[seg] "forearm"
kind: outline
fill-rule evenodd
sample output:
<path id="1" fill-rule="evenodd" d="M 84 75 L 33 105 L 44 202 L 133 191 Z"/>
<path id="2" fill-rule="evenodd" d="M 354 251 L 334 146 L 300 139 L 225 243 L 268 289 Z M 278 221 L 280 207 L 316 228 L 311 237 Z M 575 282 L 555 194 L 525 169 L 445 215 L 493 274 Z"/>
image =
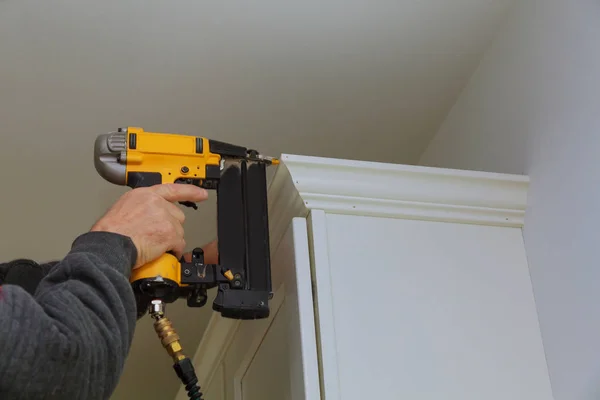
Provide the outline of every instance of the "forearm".
<path id="1" fill-rule="evenodd" d="M 134 244 L 127 238 L 109 233 L 89 233 L 77 239 L 68 255 L 60 262 L 52 267 L 50 271 L 41 281 L 33 296 L 20 287 L 11 285 L 3 285 L 0 297 L 0 354 L 4 355 L 0 360 L 0 397 L 14 399 L 29 398 L 52 399 L 107 399 L 116 386 L 129 350 L 135 327 L 135 302 L 128 280 L 130 269 L 135 262 L 136 254 Z"/>
<path id="2" fill-rule="evenodd" d="M 38 263 L 29 259 L 15 259 L 9 262 L 0 264 L 0 285 L 3 284 L 17 285 L 21 287 L 30 294 L 34 294 L 39 284 L 42 280 L 51 270 L 54 266 L 58 264 L 58 261 L 43 263 Z"/>

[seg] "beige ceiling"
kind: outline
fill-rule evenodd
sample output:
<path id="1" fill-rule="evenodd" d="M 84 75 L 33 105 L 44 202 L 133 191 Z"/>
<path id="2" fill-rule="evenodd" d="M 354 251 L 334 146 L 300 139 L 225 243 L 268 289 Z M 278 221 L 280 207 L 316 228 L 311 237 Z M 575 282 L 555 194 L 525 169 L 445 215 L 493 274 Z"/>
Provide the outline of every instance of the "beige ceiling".
<path id="1" fill-rule="evenodd" d="M 64 256 L 72 240 L 87 229 L 123 190 L 100 180 L 92 165 L 92 146 L 95 135 L 126 125 L 137 125 L 149 130 L 188 133 L 250 146 L 270 154 L 291 153 L 407 163 L 414 164 L 479 61 L 511 0 L 281 1 L 156 1 L 0 0 L 0 173 L 3 184 L 2 192 L 0 254 L 3 259 L 23 256 L 43 260 Z M 122 381 L 114 399 L 169 399 L 179 388 L 169 362 L 147 320 L 141 321 Z M 177 304 L 169 310 L 188 350 L 197 346 L 211 310 L 189 310 Z M 190 246 L 203 244 L 215 236 L 214 197 L 197 212 L 188 212 L 187 237 Z"/>

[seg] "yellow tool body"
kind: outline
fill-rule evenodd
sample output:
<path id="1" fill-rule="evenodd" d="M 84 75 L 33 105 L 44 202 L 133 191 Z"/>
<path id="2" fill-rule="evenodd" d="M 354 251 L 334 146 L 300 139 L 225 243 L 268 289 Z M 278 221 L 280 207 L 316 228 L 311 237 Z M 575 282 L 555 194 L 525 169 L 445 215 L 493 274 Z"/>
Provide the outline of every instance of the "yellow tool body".
<path id="1" fill-rule="evenodd" d="M 127 151 L 126 172 L 156 172 L 162 175 L 163 183 L 173 183 L 178 179 L 192 177 L 205 178 L 207 164 L 218 168 L 222 159 L 221 155 L 210 152 L 209 139 L 177 134 L 165 133 L 144 132 L 143 128 L 131 127 L 127 129 L 127 141 L 134 144 L 134 148 Z M 196 152 L 198 140 L 201 140 L 200 152 Z"/>
<path id="2" fill-rule="evenodd" d="M 151 301 L 158 300 L 169 303 L 183 297 L 187 298 L 189 307 L 202 307 L 206 301 L 206 290 L 216 286 L 219 290 L 213 307 L 226 317 L 246 319 L 264 318 L 269 314 L 268 301 L 272 297 L 271 288 L 269 243 L 266 192 L 266 166 L 279 163 L 277 159 L 263 156 L 254 150 L 200 136 L 172 133 L 148 132 L 140 127 L 126 127 L 115 132 L 99 135 L 95 143 L 94 157 L 96 170 L 105 179 L 114 184 L 138 188 L 167 183 L 189 184 L 217 191 L 219 265 L 205 265 L 202 249 L 194 249 L 190 263 L 169 253 L 133 271 L 130 278 L 138 303 L 138 316 L 145 314 Z M 194 203 L 181 203 L 186 206 L 197 208 Z"/>
<path id="3" fill-rule="evenodd" d="M 164 254 L 157 259 L 131 271 L 130 280 L 132 283 L 143 279 L 154 278 L 159 276 L 166 280 L 174 282 L 181 287 L 188 286 L 181 283 L 181 264 L 177 258 L 171 254 Z"/>
<path id="4" fill-rule="evenodd" d="M 142 173 L 152 172 L 161 174 L 162 183 L 174 183 L 179 180 L 190 177 L 206 179 L 206 166 L 210 165 L 219 168 L 222 156 L 210 152 L 209 140 L 205 138 L 198 138 L 186 135 L 167 133 L 145 132 L 141 127 L 128 127 L 126 139 L 131 146 L 126 155 L 126 177 L 133 176 L 129 173 L 136 172 Z M 187 286 L 181 283 L 181 270 L 179 260 L 171 254 L 165 254 L 158 259 L 132 271 L 130 278 L 131 282 L 159 276 L 174 282 L 179 286 Z M 199 139 L 201 141 L 200 152 L 196 151 Z"/>

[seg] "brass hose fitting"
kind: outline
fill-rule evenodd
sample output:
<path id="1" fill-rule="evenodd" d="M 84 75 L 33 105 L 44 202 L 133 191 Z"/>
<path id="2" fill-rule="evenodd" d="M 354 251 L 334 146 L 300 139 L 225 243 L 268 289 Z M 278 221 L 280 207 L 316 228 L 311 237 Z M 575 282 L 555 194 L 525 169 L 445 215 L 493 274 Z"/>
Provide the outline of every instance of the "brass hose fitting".
<path id="1" fill-rule="evenodd" d="M 154 328 L 162 344 L 175 363 L 185 358 L 185 357 L 182 353 L 182 347 L 179 341 L 180 339 L 172 325 L 171 321 L 164 316 L 164 303 L 158 299 L 151 302 L 150 309 L 150 314 L 155 321 L 154 324 Z"/>
<path id="2" fill-rule="evenodd" d="M 169 319 L 163 316 L 156 319 L 154 323 L 154 328 L 161 341 L 162 344 L 172 358 L 174 362 L 181 360 L 186 357 L 182 353 L 182 347 L 180 343 L 180 339 L 178 335 L 175 331 Z"/>
<path id="3" fill-rule="evenodd" d="M 188 396 L 192 400 L 202 400 L 202 394 L 191 360 L 182 353 L 182 347 L 179 341 L 179 337 L 172 326 L 171 321 L 164 316 L 164 303 L 160 300 L 155 300 L 150 303 L 149 313 L 154 320 L 154 328 L 164 347 L 172 358 L 174 363 L 173 366 L 179 378 L 185 386 Z"/>

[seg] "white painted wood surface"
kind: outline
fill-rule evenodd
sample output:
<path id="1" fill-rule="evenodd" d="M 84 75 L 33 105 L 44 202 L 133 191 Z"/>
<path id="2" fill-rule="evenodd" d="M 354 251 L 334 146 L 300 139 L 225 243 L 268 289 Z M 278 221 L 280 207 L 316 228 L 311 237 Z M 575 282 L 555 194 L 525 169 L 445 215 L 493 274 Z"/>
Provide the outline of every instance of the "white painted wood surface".
<path id="1" fill-rule="evenodd" d="M 286 197 L 290 197 L 289 191 L 295 191 L 307 209 L 323 210 L 330 213 L 379 216 L 383 217 L 428 220 L 443 220 L 448 222 L 486 224 L 522 227 L 527 198 L 529 179 L 525 176 L 488 173 L 360 161 L 289 155 L 282 155 L 282 164 L 273 182 L 273 196 L 281 188 L 285 187 Z M 285 181 L 294 185 L 288 189 Z"/>
<path id="2" fill-rule="evenodd" d="M 223 366 L 223 400 L 285 399 L 332 400 L 377 399 L 552 400 L 549 381 L 521 233 L 527 200 L 528 177 L 519 176 L 284 155 L 269 189 L 274 295 L 271 318 L 261 321 L 231 321 L 215 316 L 194 360 L 211 392 L 217 367 Z"/>
<path id="3" fill-rule="evenodd" d="M 273 276 L 273 286 L 277 289 L 272 302 L 271 315 L 267 321 L 249 321 L 239 330 L 227 352 L 225 363 L 226 370 L 235 372 L 233 380 L 233 397 L 228 395 L 224 400 L 244 400 L 285 399 L 294 400 L 319 399 L 319 377 L 310 272 L 310 264 L 306 220 L 295 218 L 275 251 L 272 262 L 275 272 Z"/>
<path id="4" fill-rule="evenodd" d="M 223 365 L 218 365 L 210 381 L 208 386 L 201 386 L 204 400 L 214 399 L 218 400 L 220 399 L 224 399 L 225 395 L 225 373 Z"/>
<path id="5" fill-rule="evenodd" d="M 402 220 L 360 216 L 326 215 L 326 238 L 317 245 L 327 247 L 328 262 L 314 265 L 324 275 L 329 275 L 330 288 L 319 288 L 329 292 L 334 316 L 326 325 L 335 335 L 321 336 L 322 346 L 335 354 L 338 372 L 339 396 L 331 389 L 326 399 L 360 400 L 364 399 L 459 400 L 551 400 L 552 396 L 520 229 L 437 222 Z"/>
<path id="6" fill-rule="evenodd" d="M 322 210 L 313 210 L 309 216 L 309 234 L 311 249 L 311 272 L 313 277 L 314 293 L 317 339 L 319 347 L 319 358 L 321 390 L 325 399 L 341 399 L 341 393 L 338 368 L 338 357 L 336 345 L 335 320 L 336 312 L 333 307 L 332 291 L 331 290 L 333 277 L 330 273 L 329 263 L 330 259 L 327 242 L 326 216 Z"/>
<path id="7" fill-rule="evenodd" d="M 221 356 L 205 358 L 199 350 L 195 359 L 202 385 L 207 387 L 213 397 L 205 396 L 206 400 L 252 400 L 279 399 L 299 400 L 320 398 L 319 376 L 311 284 L 307 227 L 305 219 L 299 218 L 292 221 L 273 255 L 273 286 L 275 293 L 271 304 L 271 316 L 265 320 L 235 322 L 218 317 L 213 320 L 212 329 L 200 345 L 200 349 L 207 349 L 214 343 L 213 351 Z M 183 399 L 184 394 L 181 390 L 177 397 Z M 220 375 L 221 368 L 225 375 Z"/>

